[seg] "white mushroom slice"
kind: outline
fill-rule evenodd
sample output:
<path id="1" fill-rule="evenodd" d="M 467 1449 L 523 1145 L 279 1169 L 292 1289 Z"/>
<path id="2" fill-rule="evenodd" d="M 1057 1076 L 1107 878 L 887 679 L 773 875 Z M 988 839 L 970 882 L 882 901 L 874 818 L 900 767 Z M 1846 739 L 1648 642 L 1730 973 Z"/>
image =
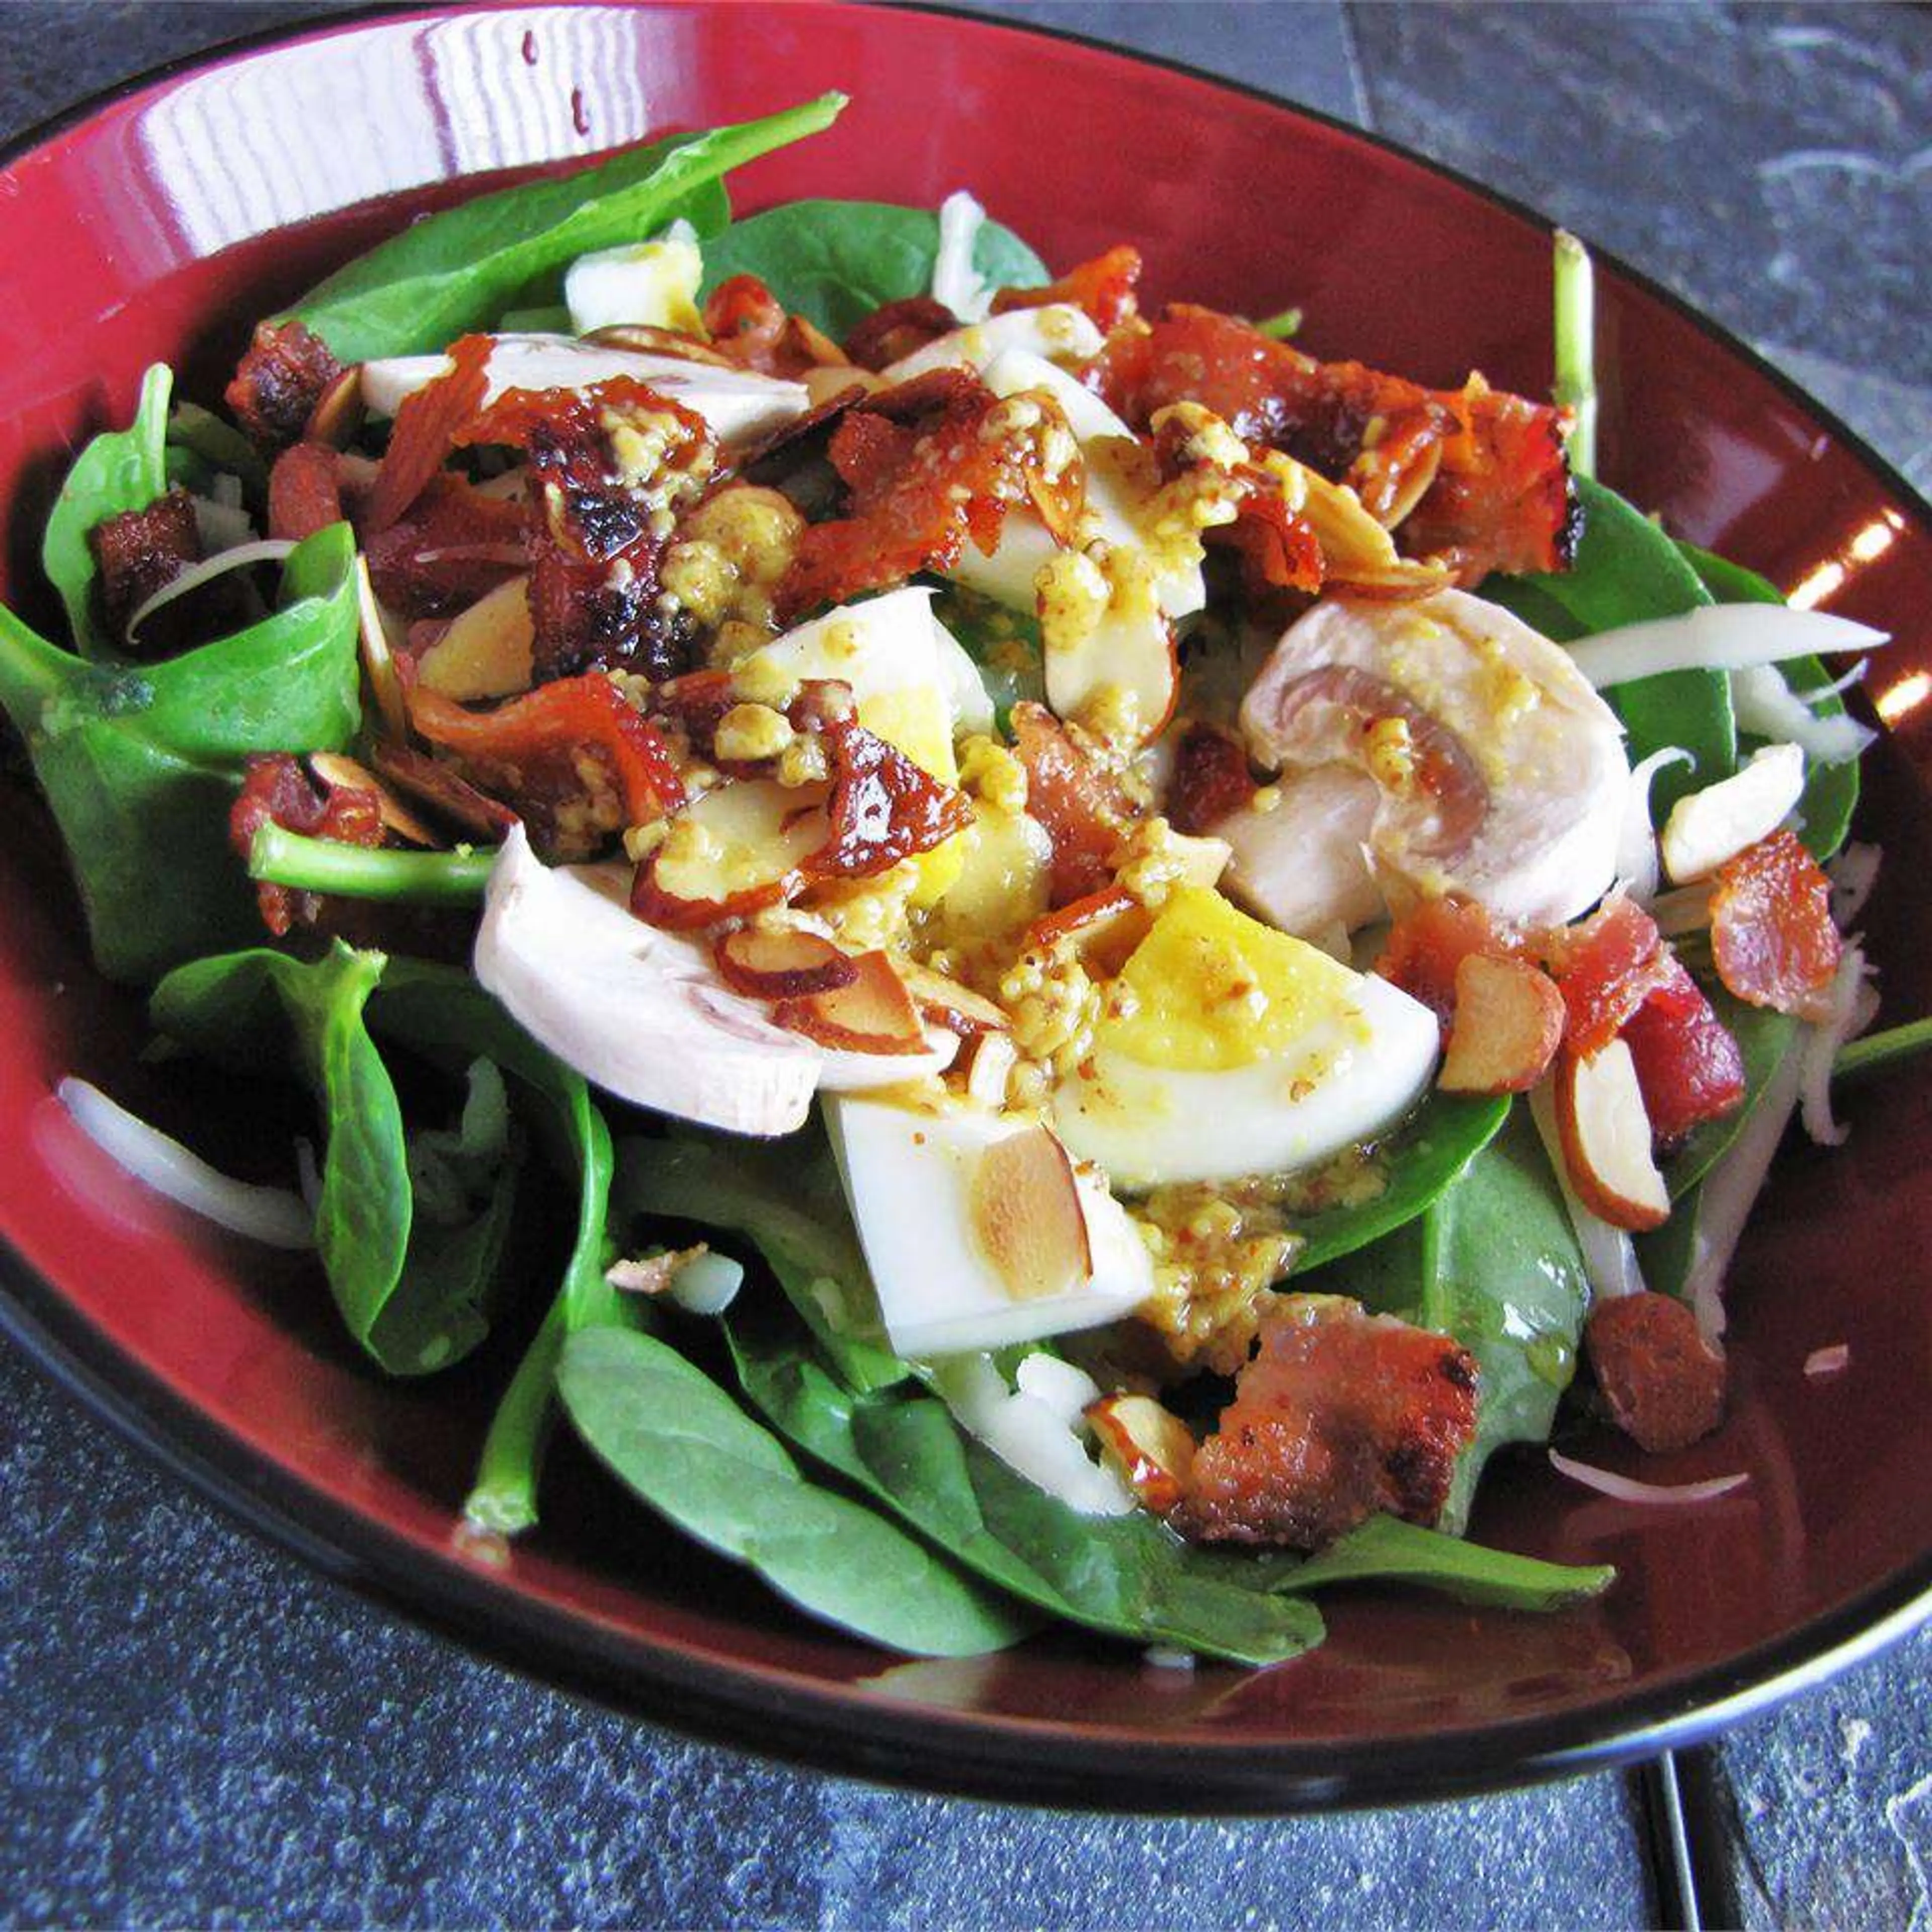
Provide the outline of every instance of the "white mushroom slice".
<path id="1" fill-rule="evenodd" d="M 1008 310 L 944 335 L 887 367 L 881 374 L 889 386 L 934 369 L 954 367 L 980 371 L 1004 351 L 1017 349 L 1052 361 L 1082 361 L 1098 352 L 1103 342 L 1101 332 L 1082 310 L 1072 304 L 1057 304 Z"/>
<path id="2" fill-rule="evenodd" d="M 805 386 L 750 371 L 594 344 L 559 334 L 530 334 L 497 336 L 488 361 L 486 404 L 511 390 L 577 389 L 616 376 L 630 376 L 704 418 L 722 445 L 740 445 L 759 440 L 804 413 L 808 402 Z M 406 398 L 451 370 L 446 356 L 422 356 L 374 359 L 362 365 L 364 399 L 371 414 L 392 416 Z"/>
<path id="3" fill-rule="evenodd" d="M 646 926 L 628 910 L 630 867 L 621 865 L 548 868 L 536 860 L 520 826 L 507 837 L 492 871 L 472 962 L 478 980 L 539 1043 L 596 1085 L 628 1101 L 707 1126 L 765 1136 L 790 1132 L 804 1124 L 814 1090 L 890 1084 L 942 1071 L 958 1048 L 956 1037 L 934 1029 L 923 1053 L 890 1055 L 830 1052 L 772 1023 L 763 1004 L 724 986 L 703 944 Z"/>
<path id="4" fill-rule="evenodd" d="M 1673 883 L 1682 885 L 1707 878 L 1730 859 L 1776 830 L 1799 801 L 1805 783 L 1804 757 L 1798 745 L 1786 743 L 1762 748 L 1733 776 L 1679 800 L 1672 808 L 1660 838 L 1664 866 Z"/>
<path id="5" fill-rule="evenodd" d="M 1287 933 L 1314 940 L 1336 925 L 1351 932 L 1382 918 L 1386 908 L 1368 857 L 1367 843 L 1381 798 L 1373 780 L 1353 767 L 1334 764 L 1284 774 L 1273 788 L 1280 797 L 1268 809 L 1252 802 L 1219 821 L 1213 829 L 1232 852 L 1223 883 L 1230 895 L 1259 917 Z"/>
<path id="6" fill-rule="evenodd" d="M 1381 794 L 1368 842 L 1385 895 L 1466 894 L 1501 917 L 1538 922 L 1567 921 L 1595 904 L 1614 878 L 1629 770 L 1620 724 L 1562 650 L 1500 607 L 1453 590 L 1407 603 L 1325 598 L 1284 634 L 1241 706 L 1241 726 L 1257 763 L 1289 771 L 1340 762 L 1366 772 Z"/>

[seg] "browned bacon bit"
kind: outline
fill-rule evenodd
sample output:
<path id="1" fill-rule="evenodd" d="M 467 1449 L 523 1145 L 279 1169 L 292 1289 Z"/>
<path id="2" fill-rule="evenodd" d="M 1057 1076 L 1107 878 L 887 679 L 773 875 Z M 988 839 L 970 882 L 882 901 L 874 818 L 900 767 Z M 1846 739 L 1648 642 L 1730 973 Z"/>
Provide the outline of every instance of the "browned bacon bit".
<path id="1" fill-rule="evenodd" d="M 88 541 L 99 572 L 97 586 L 100 613 L 107 634 L 118 645 L 146 658 L 165 657 L 191 641 L 188 628 L 169 626 L 164 608 L 136 639 L 128 635 L 129 622 L 145 603 L 202 555 L 192 498 L 184 489 L 171 490 L 143 508 L 106 517 L 88 532 Z"/>
<path id="2" fill-rule="evenodd" d="M 992 299 L 993 314 L 1055 304 L 1070 304 L 1082 310 L 1104 333 L 1138 315 L 1136 286 L 1143 266 L 1139 252 L 1130 245 L 1120 244 L 1095 258 L 1077 266 L 1058 280 L 1041 288 L 1001 290 Z"/>
<path id="3" fill-rule="evenodd" d="M 1475 1360 L 1451 1338 L 1385 1316 L 1369 1316 L 1358 1304 L 1330 1296 L 1285 1296 L 1264 1314 L 1257 1354 L 1238 1376 L 1234 1399 L 1196 1455 L 1171 1524 L 1192 1540 L 1319 1549 L 1381 1512 L 1425 1525 L 1436 1520 L 1448 1498 L 1456 1457 L 1474 1436 L 1478 1376 Z"/>
<path id="4" fill-rule="evenodd" d="M 339 452 L 326 444 L 304 440 L 293 444 L 277 458 L 269 474 L 268 495 L 268 535 L 274 539 L 299 542 L 344 519 L 345 513 Z"/>
<path id="5" fill-rule="evenodd" d="M 460 338 L 448 351 L 451 368 L 405 398 L 398 409 L 388 445 L 364 514 L 364 533 L 374 536 L 390 527 L 411 507 L 442 466 L 460 434 L 482 410 L 488 387 L 488 364 L 494 344 L 488 336 L 471 335 Z"/>
<path id="6" fill-rule="evenodd" d="M 408 620 L 454 614 L 529 567 L 525 506 L 519 502 L 484 494 L 463 476 L 446 472 L 435 476 L 404 518 L 364 543 L 374 588 L 383 604 Z"/>
<path id="7" fill-rule="evenodd" d="M 1474 955 L 1502 959 L 1519 956 L 1522 943 L 1516 934 L 1498 928 L 1484 907 L 1472 901 L 1449 896 L 1425 901 L 1394 922 L 1374 971 L 1433 1010 L 1447 1034 L 1454 1017 L 1456 975 L 1463 958 Z"/>
<path id="8" fill-rule="evenodd" d="M 1822 1018 L 1843 950 L 1841 938 L 1829 915 L 1829 881 L 1796 833 L 1786 830 L 1774 833 L 1733 857 L 1719 870 L 1711 900 L 1712 952 L 1718 976 L 1729 992 L 1750 1004 L 1815 1021 Z"/>
<path id="9" fill-rule="evenodd" d="M 1324 583 L 1324 566 L 1319 539 L 1310 522 L 1289 508 L 1278 484 L 1270 483 L 1268 488 L 1250 490 L 1240 498 L 1233 522 L 1210 528 L 1203 535 L 1210 544 L 1232 550 L 1240 556 L 1245 586 L 1250 597 L 1262 597 L 1279 590 L 1316 592 Z"/>
<path id="10" fill-rule="evenodd" d="M 587 857 L 625 827 L 655 820 L 684 802 L 684 788 L 662 734 L 628 704 L 606 676 L 590 673 L 548 684 L 490 711 L 472 711 L 418 685 L 408 694 L 411 723 L 424 738 L 452 754 L 463 776 L 482 790 L 508 803 L 526 823 L 534 847 L 548 860 L 576 860 Z"/>
<path id="11" fill-rule="evenodd" d="M 840 363 L 847 359 L 836 345 L 802 316 L 789 316 L 766 286 L 754 275 L 742 274 L 728 278 L 707 299 L 702 314 L 712 351 L 722 362 L 782 378 L 796 379 L 812 368 Z"/>
<path id="12" fill-rule="evenodd" d="M 1654 1292 L 1642 1291 L 1597 1302 L 1584 1331 L 1586 1352 L 1616 1424 L 1647 1452 L 1666 1453 L 1688 1447 L 1716 1429 L 1723 1418 L 1727 1367 L 1724 1352 L 1700 1333 L 1694 1314 L 1686 1304 Z"/>
<path id="13" fill-rule="evenodd" d="M 1544 940 L 1545 964 L 1564 994 L 1567 1010 L 1566 1046 L 1586 1059 L 1602 1052 L 1651 995 L 1670 979 L 1676 963 L 1649 915 L 1620 892 L 1610 898 L 1588 920 L 1576 926 L 1554 929 Z"/>
<path id="14" fill-rule="evenodd" d="M 1098 890 L 1113 881 L 1109 857 L 1119 844 L 1129 812 L 1116 780 L 1077 746 L 1060 723 L 1041 705 L 1026 701 L 1013 706 L 1012 719 L 1016 751 L 1027 772 L 1028 814 L 1047 831 L 1053 849 L 1049 884 L 1051 903 L 1057 908 Z"/>
<path id="15" fill-rule="evenodd" d="M 1070 530 L 1084 502 L 1084 477 L 1077 448 L 1058 416 L 1028 398 L 1002 400 L 966 370 L 942 368 L 856 402 L 842 418 L 830 440 L 830 459 L 850 494 L 846 516 L 808 526 L 778 593 L 778 615 L 787 622 L 820 604 L 842 602 L 862 592 L 898 582 L 920 568 L 945 569 L 957 561 L 969 540 L 990 556 L 1010 506 L 1030 502 L 1052 531 Z"/>
<path id="16" fill-rule="evenodd" d="M 960 320 L 949 308 L 928 296 L 909 298 L 884 304 L 856 325 L 844 339 L 844 355 L 854 364 L 873 371 L 880 370 L 959 328 Z"/>
<path id="17" fill-rule="evenodd" d="M 1217 822 L 1250 803 L 1256 790 L 1244 748 L 1234 736 L 1210 724 L 1196 722 L 1187 726 L 1179 740 L 1166 814 L 1174 830 L 1191 836 L 1209 832 Z"/>
<path id="18" fill-rule="evenodd" d="M 316 787 L 297 759 L 287 753 L 250 757 L 247 762 L 244 783 L 229 815 L 230 845 L 246 861 L 256 832 L 269 823 L 303 836 L 365 848 L 379 847 L 385 841 L 380 800 L 374 790 L 346 786 Z M 286 936 L 296 924 L 314 926 L 321 915 L 325 900 L 320 895 L 264 880 L 256 882 L 257 901 L 265 925 L 278 938 Z"/>
<path id="19" fill-rule="evenodd" d="M 265 452 L 278 449 L 300 439 L 319 402 L 344 370 L 327 345 L 296 320 L 260 323 L 224 397 L 228 407 L 250 439 Z"/>
<path id="20" fill-rule="evenodd" d="M 1143 428 L 1162 406 L 1191 399 L 1222 418 L 1244 442 L 1281 449 L 1336 482 L 1356 473 L 1370 492 L 1406 498 L 1406 479 L 1438 451 L 1431 478 L 1400 530 L 1406 554 L 1442 560 L 1466 587 L 1495 568 L 1516 572 L 1567 568 L 1578 532 L 1562 438 L 1562 412 L 1490 389 L 1476 378 L 1456 392 L 1434 392 L 1354 363 L 1324 364 L 1237 320 L 1203 308 L 1172 305 L 1146 334 L 1118 331 L 1096 359 L 1089 378 L 1129 423 Z M 1372 448 L 1393 425 L 1405 454 L 1397 476 L 1380 477 Z M 1366 450 L 1366 472 L 1355 471 Z"/>
<path id="21" fill-rule="evenodd" d="M 1742 1102 L 1747 1089 L 1741 1049 L 1688 971 L 1671 956 L 1660 982 L 1624 1024 L 1621 1035 L 1630 1050 L 1654 1138 L 1667 1146 L 1678 1142 L 1696 1126 L 1730 1113 Z"/>
<path id="22" fill-rule="evenodd" d="M 904 859 L 932 849 L 972 823 L 972 808 L 963 793 L 940 783 L 900 752 L 851 718 L 827 727 L 823 734 L 832 760 L 834 782 L 829 806 L 832 831 L 825 844 L 806 861 L 805 871 L 814 878 L 873 877 Z"/>

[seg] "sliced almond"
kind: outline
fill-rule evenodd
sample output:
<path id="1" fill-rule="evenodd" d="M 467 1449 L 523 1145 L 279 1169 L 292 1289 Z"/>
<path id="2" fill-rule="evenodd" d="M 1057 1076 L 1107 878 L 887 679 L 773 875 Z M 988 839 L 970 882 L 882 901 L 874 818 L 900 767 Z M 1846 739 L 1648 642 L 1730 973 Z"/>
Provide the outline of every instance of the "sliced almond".
<path id="1" fill-rule="evenodd" d="M 998 1112 L 1003 1107 L 1010 1074 L 1019 1057 L 1009 1033 L 986 1031 L 970 1038 L 967 1041 L 964 1070 L 964 1090 L 968 1097 L 989 1111 Z"/>
<path id="2" fill-rule="evenodd" d="M 800 930 L 768 932 L 742 928 L 722 936 L 713 949 L 721 975 L 734 989 L 756 998 L 777 1000 L 802 998 L 848 986 L 858 977 L 853 960 L 822 935 Z"/>
<path id="3" fill-rule="evenodd" d="M 1664 865 L 1673 883 L 1681 885 L 1708 878 L 1732 858 L 1775 831 L 1798 802 L 1804 786 L 1804 754 L 1794 743 L 1762 747 L 1733 776 L 1682 798 L 1672 807 L 1660 837 Z"/>
<path id="4" fill-rule="evenodd" d="M 902 962 L 898 968 L 920 1011 L 930 1020 L 968 1038 L 991 1031 L 1009 1031 L 1011 1022 L 1005 1012 L 996 1004 L 948 976 L 915 962 Z"/>
<path id="5" fill-rule="evenodd" d="M 928 1046 L 925 1030 L 910 992 L 884 952 L 874 950 L 850 958 L 854 974 L 850 982 L 826 992 L 778 1002 L 772 1015 L 777 1023 L 830 1048 L 872 1054 L 923 1053 Z"/>
<path id="6" fill-rule="evenodd" d="M 1048 1298 L 1070 1292 L 1089 1279 L 1093 1271 L 1088 1233 L 1071 1160 L 1057 1136 L 1042 1125 L 1007 1136 L 988 1146 L 974 1171 L 969 1194 L 969 1221 L 979 1246 L 1010 1297 L 1018 1300 Z"/>
<path id="7" fill-rule="evenodd" d="M 376 797 L 384 827 L 409 842 L 426 848 L 436 848 L 444 842 L 374 773 L 345 754 L 326 752 L 311 754 L 308 762 L 317 779 L 330 789 L 358 789 L 373 793 Z"/>
<path id="8" fill-rule="evenodd" d="M 418 662 L 418 676 L 423 686 L 461 703 L 516 694 L 530 689 L 533 674 L 534 623 L 528 597 L 528 578 L 518 577 L 498 586 L 458 615 Z"/>
<path id="9" fill-rule="evenodd" d="M 1128 1484 L 1146 1508 L 1163 1516 L 1180 1501 L 1190 1478 L 1196 1449 L 1194 1438 L 1184 1423 L 1152 1398 L 1136 1395 L 1108 1396 L 1088 1406 L 1084 1412 L 1101 1448 L 1102 1460 Z"/>
<path id="10" fill-rule="evenodd" d="M 407 743 L 410 735 L 406 703 L 395 664 L 388 620 L 374 592 L 365 555 L 358 551 L 354 566 L 358 604 L 360 649 L 364 670 L 385 736 L 398 743 Z"/>
<path id="11" fill-rule="evenodd" d="M 1491 1095 L 1528 1091 L 1543 1078 L 1562 1040 L 1566 1010 L 1561 992 L 1547 974 L 1528 962 L 1471 952 L 1460 961 L 1456 970 L 1454 1019 L 1438 1084 L 1447 1091 Z"/>
<path id="12" fill-rule="evenodd" d="M 632 911 L 651 924 L 675 930 L 691 930 L 786 902 L 802 887 L 802 861 L 824 844 L 829 828 L 825 812 L 808 794 L 770 780 L 750 779 L 724 784 L 701 794 L 675 816 L 667 836 L 639 868 L 632 894 Z"/>
<path id="13" fill-rule="evenodd" d="M 1117 885 L 1102 889 L 1060 907 L 1034 923 L 1027 933 L 1027 946 L 1049 950 L 1070 940 L 1082 962 L 1107 975 L 1116 971 L 1144 938 L 1152 922 L 1150 915 L 1125 887 Z"/>
<path id="14" fill-rule="evenodd" d="M 362 365 L 358 364 L 344 370 L 330 382 L 316 404 L 304 431 L 304 440 L 324 443 L 338 449 L 346 448 L 362 426 L 365 413 L 362 392 Z"/>
<path id="15" fill-rule="evenodd" d="M 650 324 L 622 323 L 609 325 L 592 331 L 582 339 L 586 343 L 633 352 L 664 356 L 721 368 L 735 368 L 728 358 L 692 336 Z"/>
<path id="16" fill-rule="evenodd" d="M 1618 1037 L 1591 1058 L 1564 1050 L 1558 1057 L 1552 1093 L 1560 1142 L 1570 1183 L 1582 1203 L 1602 1220 L 1630 1232 L 1643 1232 L 1663 1224 L 1670 1211 L 1668 1191 L 1653 1157 L 1652 1129 L 1630 1048 Z"/>

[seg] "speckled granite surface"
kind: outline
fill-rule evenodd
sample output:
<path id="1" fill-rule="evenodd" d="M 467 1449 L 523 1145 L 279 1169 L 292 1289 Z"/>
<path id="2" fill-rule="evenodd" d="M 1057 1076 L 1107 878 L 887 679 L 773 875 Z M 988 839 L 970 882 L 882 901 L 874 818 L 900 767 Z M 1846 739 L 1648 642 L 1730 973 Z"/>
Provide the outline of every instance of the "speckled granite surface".
<path id="1" fill-rule="evenodd" d="M 1635 1925 L 1657 1916 L 1632 1786 L 1613 1775 L 1453 1807 L 1279 1822 L 1172 1822 L 1057 1815 L 908 1796 L 769 1765 L 591 1710 L 464 1653 L 334 1586 L 243 1534 L 0 1351 L 0 1923 L 779 1924 Z M 1042 4 L 994 10 L 1184 58 L 1372 126 L 1550 211 L 1706 306 L 1822 394 L 1924 487 L 1932 483 L 1932 344 L 1924 332 L 1932 250 L 1932 17 L 1923 8 Z M 1932 1923 L 1932 1716 L 1923 1700 L 1932 1636 L 1730 1737 L 1708 1766 L 1729 1833 L 1724 1862 L 1738 1916 L 1752 1926 L 1894 1926 Z M 329 10 L 296 0 L 213 5 L 175 0 L 17 0 L 0 6 L 0 134 L 15 130 L 130 70 L 235 34 Z"/>

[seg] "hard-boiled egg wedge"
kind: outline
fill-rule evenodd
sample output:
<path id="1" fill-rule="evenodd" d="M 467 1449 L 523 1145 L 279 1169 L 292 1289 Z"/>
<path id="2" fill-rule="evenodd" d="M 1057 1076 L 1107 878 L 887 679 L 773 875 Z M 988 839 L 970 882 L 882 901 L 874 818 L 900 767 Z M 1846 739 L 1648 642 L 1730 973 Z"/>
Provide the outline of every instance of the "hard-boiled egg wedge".
<path id="1" fill-rule="evenodd" d="M 1114 1321 L 1147 1298 L 1154 1287 L 1151 1259 L 1101 1176 L 1072 1164 L 1054 1133 L 1036 1121 L 964 1109 L 933 1114 L 878 1098 L 828 1098 L 824 1109 L 838 1167 L 894 1349 L 915 1358 L 992 1348 Z"/>
<path id="2" fill-rule="evenodd" d="M 1438 1024 L 1431 1012 L 1384 980 L 1358 974 L 1309 944 L 1260 924 L 1210 890 L 1188 886 L 1175 891 L 1105 995 L 1090 1054 L 1054 1094 L 1054 1120 L 1070 1150 L 1102 1166 L 1117 1185 L 1132 1188 L 1294 1170 L 1378 1135 L 1403 1117 L 1425 1091 L 1438 1054 Z"/>
<path id="3" fill-rule="evenodd" d="M 764 1005 L 726 986 L 703 946 L 643 923 L 627 908 L 631 868 L 622 865 L 546 868 L 518 826 L 507 837 L 493 868 L 473 957 L 477 979 L 541 1044 L 595 1084 L 628 1101 L 708 1126 L 769 1136 L 802 1126 L 815 1090 L 887 1085 L 942 1072 L 958 1050 L 955 1036 L 934 1029 L 919 1053 L 875 1054 L 830 1050 L 772 1023 Z"/>
<path id="4" fill-rule="evenodd" d="M 894 385 L 935 369 L 953 367 L 980 371 L 1004 352 L 1017 350 L 1058 362 L 1082 361 L 1098 352 L 1104 340 L 1099 328 L 1082 310 L 1072 304 L 1057 304 L 1010 310 L 945 334 L 893 363 L 881 372 L 886 384 Z"/>
<path id="5" fill-rule="evenodd" d="M 572 328 L 579 336 L 614 325 L 639 325 L 662 328 L 701 337 L 704 327 L 696 298 L 703 276 L 700 245 L 688 224 L 680 222 L 671 232 L 654 241 L 621 245 L 584 255 L 573 263 L 566 274 L 564 296 Z"/>
<path id="6" fill-rule="evenodd" d="M 611 377 L 630 376 L 703 417 L 722 445 L 744 445 L 766 436 L 805 412 L 809 398 L 803 385 L 748 370 L 594 344 L 559 334 L 533 333 L 498 335 L 488 358 L 485 406 L 510 390 L 579 389 Z M 392 416 L 406 398 L 451 370 L 448 357 L 433 355 L 377 358 L 362 364 L 362 398 L 372 414 Z"/>

